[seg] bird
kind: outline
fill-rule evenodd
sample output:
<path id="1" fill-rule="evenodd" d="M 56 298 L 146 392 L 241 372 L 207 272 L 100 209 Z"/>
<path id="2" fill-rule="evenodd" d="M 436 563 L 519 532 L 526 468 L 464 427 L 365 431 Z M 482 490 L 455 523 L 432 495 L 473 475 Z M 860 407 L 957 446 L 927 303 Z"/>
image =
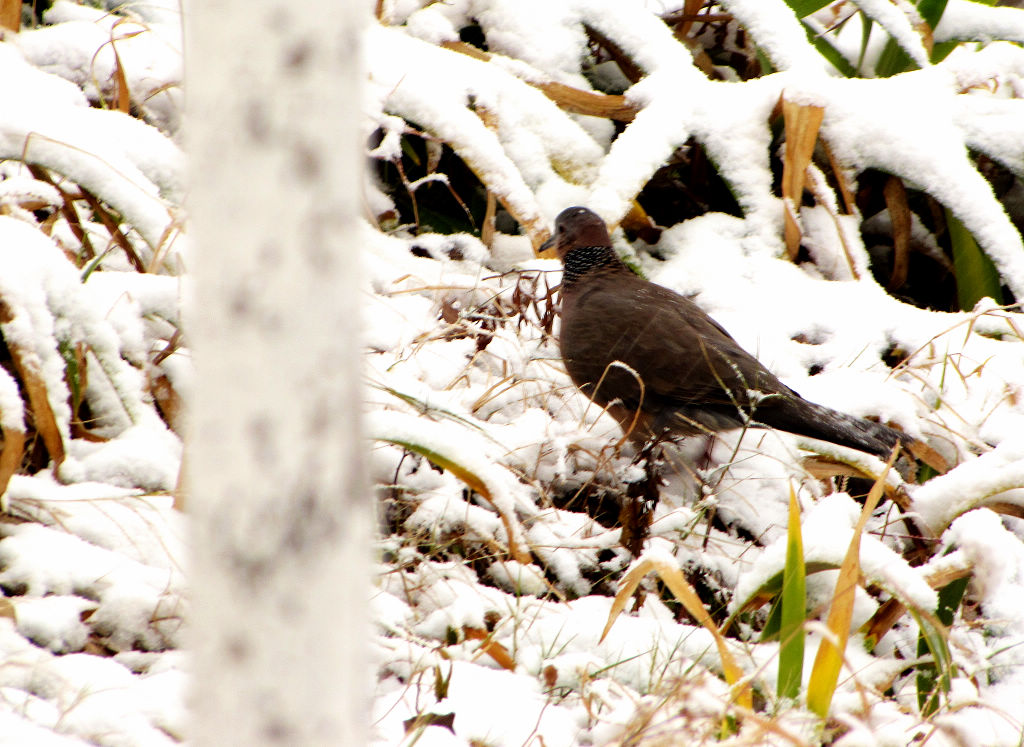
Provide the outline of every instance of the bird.
<path id="1" fill-rule="evenodd" d="M 578 206 L 565 209 L 555 219 L 554 232 L 540 249 L 554 249 L 563 264 L 559 344 L 567 372 L 578 389 L 613 416 L 633 443 L 648 443 L 659 439 L 716 433 L 742 427 L 766 427 L 824 441 L 887 458 L 897 445 L 943 472 L 941 457 L 928 446 L 903 432 L 808 401 L 777 378 L 692 300 L 634 274 L 614 252 L 606 223 L 592 210 Z"/>

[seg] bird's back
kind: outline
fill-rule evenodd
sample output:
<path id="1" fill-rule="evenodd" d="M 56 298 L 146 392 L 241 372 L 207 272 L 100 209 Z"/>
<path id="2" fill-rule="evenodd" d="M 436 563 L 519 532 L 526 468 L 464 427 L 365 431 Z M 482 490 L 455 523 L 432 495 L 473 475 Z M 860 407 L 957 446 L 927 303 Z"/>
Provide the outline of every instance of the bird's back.
<path id="1" fill-rule="evenodd" d="M 667 288 L 648 282 L 623 268 L 592 273 L 583 281 L 567 290 L 563 297 L 561 340 L 563 357 L 572 380 L 599 404 L 606 405 L 618 401 L 625 410 L 646 412 L 665 426 L 684 434 L 739 426 L 746 420 L 740 410 L 750 410 L 749 392 L 753 390 L 789 396 L 796 396 L 745 351 L 723 329 L 692 302 Z M 618 360 L 629 368 L 611 365 Z"/>

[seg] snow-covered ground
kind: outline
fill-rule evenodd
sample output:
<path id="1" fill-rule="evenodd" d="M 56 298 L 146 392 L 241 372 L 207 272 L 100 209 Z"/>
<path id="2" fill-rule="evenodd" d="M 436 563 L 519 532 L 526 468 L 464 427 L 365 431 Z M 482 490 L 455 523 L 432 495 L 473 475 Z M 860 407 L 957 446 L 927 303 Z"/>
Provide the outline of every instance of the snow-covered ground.
<path id="1" fill-rule="evenodd" d="M 4 744 L 172 744 L 185 736 L 185 670 L 180 645 L 186 603 L 183 569 L 186 522 L 172 506 L 181 458 L 181 439 L 168 427 L 175 400 L 186 394 L 190 373 L 187 354 L 172 345 L 181 306 L 178 206 L 182 191 L 183 157 L 169 133 L 180 109 L 181 44 L 177 24 L 147 23 L 59 2 L 48 13 L 49 26 L 8 37 L 0 45 L 0 93 L 5 101 L 0 123 L 0 294 L 5 312 L 1 325 L 7 362 L 0 378 L 4 449 L 6 489 L 0 526 L 0 586 L 4 594 L 0 636 L 0 741 Z M 133 99 L 151 125 L 126 113 L 91 105 L 114 102 L 115 67 L 121 67 Z M 16 448 L 28 422 L 32 427 L 24 461 Z M 89 198 L 105 204 L 110 214 L 91 209 Z M 118 221 L 102 219 L 120 214 L 122 237 L 113 238 Z M 30 466 L 10 476 L 18 461 Z"/>
<path id="2" fill-rule="evenodd" d="M 376 159 L 397 159 L 412 125 L 448 144 L 524 227 L 524 235 L 421 234 L 394 224 L 392 197 L 368 182 L 364 251 L 368 453 L 380 514 L 371 646 L 377 670 L 372 732 L 374 745 L 692 744 L 697 742 L 891 744 L 1019 744 L 1024 726 L 1024 445 L 1024 315 L 985 300 L 969 313 L 931 312 L 897 301 L 872 279 L 859 223 L 886 217 L 845 214 L 822 171 L 810 168 L 816 206 L 799 209 L 808 262 L 785 259 L 782 199 L 772 191 L 770 116 L 780 98 L 825 108 L 821 134 L 850 179 L 866 168 L 880 168 L 940 201 L 976 238 L 1016 297 L 1024 299 L 1024 249 L 1017 231 L 968 157 L 968 147 L 1024 177 L 1024 50 L 1005 41 L 963 46 L 940 64 L 886 79 L 837 78 L 781 0 L 736 0 L 721 3 L 749 32 L 777 72 L 744 82 L 709 80 L 657 16 L 683 4 L 597 0 L 392 0 L 367 30 L 366 132 Z M 0 371 L 1 478 L 17 433 L 38 433 L 5 490 L 0 525 L 0 743 L 162 745 L 186 736 L 184 520 L 173 504 L 182 453 L 174 413 L 190 387 L 189 356 L 178 335 L 186 243 L 181 206 L 183 157 L 175 143 L 181 114 L 180 17 L 158 2 L 111 14 L 59 0 L 38 28 L 0 41 L 0 328 L 14 364 Z M 832 569 L 842 561 L 861 507 L 840 484 L 810 476 L 805 457 L 816 453 L 878 475 L 880 461 L 775 431 L 731 433 L 716 440 L 707 471 L 694 472 L 705 443 L 671 449 L 646 557 L 678 564 L 718 620 L 724 608 L 739 615 L 726 645 L 758 693 L 753 714 L 735 710 L 714 639 L 655 584 L 602 635 L 629 558 L 606 508 L 637 476 L 614 422 L 573 389 L 555 343 L 559 264 L 533 255 L 554 215 L 569 204 L 586 204 L 617 226 L 650 176 L 691 136 L 700 142 L 732 190 L 744 217 L 710 213 L 666 227 L 653 247 L 615 235 L 616 246 L 651 279 L 692 297 L 781 378 L 810 400 L 893 424 L 928 442 L 955 467 L 919 486 L 888 477 L 923 530 L 939 540 L 922 563 L 907 561 L 906 527 L 889 501 L 876 511 L 861 542 L 862 577 L 852 617 L 855 631 L 892 598 L 910 607 L 869 651 L 854 631 L 825 736 L 808 709 L 774 697 L 778 643 L 759 641 L 767 612 L 748 605 L 783 566 L 789 490 L 798 491 L 807 563 Z M 617 46 L 645 74 L 624 99 L 637 114 L 618 135 L 608 119 L 567 114 L 531 84 L 556 82 L 589 92 L 586 25 Z M 920 614 L 935 614 L 938 581 L 966 573 L 971 582 L 947 635 L 955 672 L 936 713 L 922 717 L 916 687 Z M 951 0 L 935 38 L 1024 39 L 1024 12 Z M 927 56 L 903 6 L 864 0 L 858 4 L 922 62 Z M 837 571 L 823 570 L 807 577 L 810 617 L 824 621 Z M 493 57 L 487 62 L 447 48 L 469 24 L 479 24 Z M 861 32 L 850 23 L 838 39 L 856 57 Z M 823 633 L 811 625 L 805 676 Z M 409 188 L 445 189 L 438 173 Z M 127 85 L 134 116 L 116 110 L 122 96 Z"/>

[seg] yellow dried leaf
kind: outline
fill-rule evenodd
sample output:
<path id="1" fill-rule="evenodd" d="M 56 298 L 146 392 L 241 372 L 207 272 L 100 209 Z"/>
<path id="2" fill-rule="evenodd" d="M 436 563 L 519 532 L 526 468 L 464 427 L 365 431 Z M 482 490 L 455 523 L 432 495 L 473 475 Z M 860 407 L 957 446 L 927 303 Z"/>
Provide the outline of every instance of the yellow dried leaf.
<path id="1" fill-rule="evenodd" d="M 752 709 L 752 693 L 749 683 L 745 682 L 743 670 L 738 666 L 728 649 L 725 639 L 704 606 L 696 592 L 683 576 L 678 566 L 659 557 L 643 557 L 629 572 L 615 598 L 600 640 L 603 640 L 644 576 L 652 570 L 658 573 L 675 597 L 694 618 L 711 633 L 716 643 L 726 681 L 734 687 L 736 702 L 744 708 Z"/>
<path id="2" fill-rule="evenodd" d="M 812 157 L 824 113 L 824 107 L 797 103 L 783 98 L 782 107 L 785 124 L 786 144 L 782 181 L 782 195 L 787 207 L 785 213 L 785 239 L 788 255 L 792 260 L 796 257 L 799 249 L 801 233 L 795 213 L 801 205 L 806 171 Z"/>

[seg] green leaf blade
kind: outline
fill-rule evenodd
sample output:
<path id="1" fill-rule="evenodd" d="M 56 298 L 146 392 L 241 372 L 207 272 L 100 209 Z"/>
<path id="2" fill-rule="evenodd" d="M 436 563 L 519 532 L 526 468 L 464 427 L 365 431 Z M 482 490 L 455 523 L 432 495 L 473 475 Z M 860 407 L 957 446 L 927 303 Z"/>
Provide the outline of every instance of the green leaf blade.
<path id="1" fill-rule="evenodd" d="M 806 614 L 806 571 L 803 548 L 799 505 L 791 485 L 790 496 L 786 558 L 781 596 L 780 646 L 777 691 L 778 697 L 795 699 L 799 696 L 803 671 L 805 647 L 804 623 Z"/>
<path id="2" fill-rule="evenodd" d="M 981 298 L 988 297 L 999 303 L 1003 303 L 1003 294 L 999 274 L 992 261 L 979 247 L 975 239 L 959 220 L 947 208 L 946 213 L 947 223 L 953 254 L 953 262 L 957 288 L 958 302 L 961 310 L 966 311 L 972 310 Z"/>

